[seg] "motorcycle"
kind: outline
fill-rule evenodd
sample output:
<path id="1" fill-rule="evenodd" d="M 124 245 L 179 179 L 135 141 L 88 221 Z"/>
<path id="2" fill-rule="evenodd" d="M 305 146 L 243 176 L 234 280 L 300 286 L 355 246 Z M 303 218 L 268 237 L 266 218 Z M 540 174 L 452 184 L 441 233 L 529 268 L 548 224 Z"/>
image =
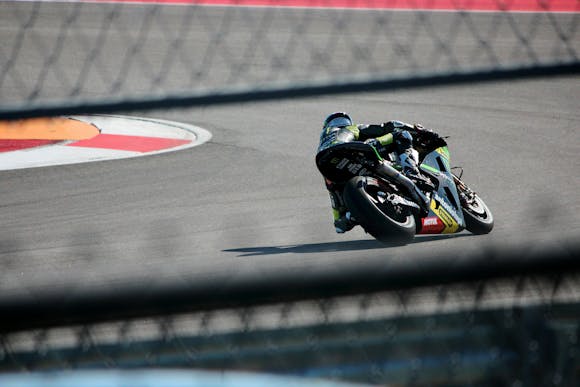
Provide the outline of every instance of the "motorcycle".
<path id="1" fill-rule="evenodd" d="M 405 244 L 413 240 L 416 234 L 442 234 L 457 233 L 466 229 L 474 234 L 487 234 L 493 229 L 494 223 L 493 215 L 483 200 L 461 180 L 463 172 L 457 173 L 450 166 L 450 154 L 446 140 L 428 131 L 414 134 L 414 148 L 419 152 L 419 167 L 423 175 L 431 181 L 436 188 L 431 192 L 421 191 L 415 183 L 401 173 L 396 162 L 397 156 L 393 153 L 383 156 L 377 149 L 366 143 L 355 141 L 335 146 L 324 155 L 328 166 L 323 173 L 331 180 L 345 183 L 343 198 L 352 218 L 377 240 L 387 244 Z"/>

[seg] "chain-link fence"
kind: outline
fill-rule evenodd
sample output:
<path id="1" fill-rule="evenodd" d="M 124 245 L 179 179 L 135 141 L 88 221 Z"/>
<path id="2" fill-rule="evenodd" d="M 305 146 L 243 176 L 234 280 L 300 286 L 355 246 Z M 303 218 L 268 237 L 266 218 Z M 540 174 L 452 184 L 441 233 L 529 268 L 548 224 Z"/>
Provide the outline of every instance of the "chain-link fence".
<path id="1" fill-rule="evenodd" d="M 259 280 L 255 278 L 223 286 L 208 282 L 189 287 L 159 288 L 144 294 L 142 289 L 116 293 L 35 296 L 33 300 L 1 300 L 0 310 L 5 317 L 0 328 L 0 371 L 88 370 L 108 368 L 120 370 L 167 369 L 257 372 L 303 378 L 301 385 L 308 385 L 308 378 L 387 385 L 576 386 L 580 380 L 580 310 L 578 248 L 569 244 L 552 251 L 531 249 L 513 254 L 487 252 L 474 257 L 464 264 L 445 257 L 435 257 L 432 264 L 418 268 L 409 263 L 388 267 L 362 265 L 358 271 L 349 273 L 313 273 L 307 276 L 283 276 Z"/>
<path id="2" fill-rule="evenodd" d="M 433 267 L 362 267 L 357 271 L 330 276 L 314 272 L 298 278 L 249 279 L 241 284 L 203 283 L 189 288 L 131 289 L 110 294 L 35 294 L 34 299 L 0 299 L 0 384 L 12 385 L 9 372 L 30 371 L 166 368 L 251 371 L 303 377 L 325 379 L 387 385 L 506 385 L 515 386 L 548 385 L 576 386 L 580 381 L 580 313 L 578 279 L 577 247 L 535 256 L 532 251 L 510 254 L 488 252 L 462 266 L 444 257 L 434 258 Z M 266 99 L 563 74 L 579 74 L 580 32 L 578 26 L 580 1 L 376 1 L 283 3 L 272 0 L 257 3 L 258 7 L 210 6 L 195 1 L 179 4 L 146 4 L 140 3 L 0 1 L 0 118 L 9 118 L 167 108 Z"/>
<path id="3" fill-rule="evenodd" d="M 83 112 L 111 112 L 115 110 L 161 108 L 310 95 L 487 80 L 510 77 L 578 73 L 580 45 L 578 22 L 580 1 L 506 0 L 467 1 L 318 1 L 282 2 L 274 0 L 231 4 L 258 4 L 266 7 L 208 6 L 193 0 L 178 5 L 88 2 L 0 2 L 0 39 L 0 118 Z M 277 7 L 281 4 L 300 7 Z"/>

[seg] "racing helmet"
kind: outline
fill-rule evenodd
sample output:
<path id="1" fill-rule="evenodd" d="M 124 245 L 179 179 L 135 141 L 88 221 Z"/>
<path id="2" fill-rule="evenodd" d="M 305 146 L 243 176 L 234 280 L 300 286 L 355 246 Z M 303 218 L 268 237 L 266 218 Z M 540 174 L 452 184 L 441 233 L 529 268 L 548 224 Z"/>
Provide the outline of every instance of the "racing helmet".
<path id="1" fill-rule="evenodd" d="M 335 112 L 326 117 L 324 122 L 323 129 L 329 127 L 343 127 L 352 125 L 352 120 L 348 114 L 344 112 Z"/>

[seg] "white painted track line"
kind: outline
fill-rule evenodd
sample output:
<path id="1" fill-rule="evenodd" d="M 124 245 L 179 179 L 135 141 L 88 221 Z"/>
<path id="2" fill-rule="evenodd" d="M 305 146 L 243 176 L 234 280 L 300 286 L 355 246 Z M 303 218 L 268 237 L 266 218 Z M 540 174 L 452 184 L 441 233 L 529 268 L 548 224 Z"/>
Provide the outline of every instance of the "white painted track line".
<path id="1" fill-rule="evenodd" d="M 75 142 L 65 141 L 50 145 L 8 152 L 0 153 L 0 170 L 9 170 L 81 163 L 144 156 L 181 150 L 200 145 L 211 139 L 211 133 L 200 127 L 183 123 L 149 118 L 122 116 L 96 115 L 94 116 L 75 116 L 71 118 L 94 124 L 101 130 L 101 134 L 117 136 L 130 136 L 168 140 L 180 140 L 180 144 L 151 151 L 138 151 L 132 148 L 131 144 L 127 143 L 127 149 L 109 149 L 101 147 L 74 146 Z"/>

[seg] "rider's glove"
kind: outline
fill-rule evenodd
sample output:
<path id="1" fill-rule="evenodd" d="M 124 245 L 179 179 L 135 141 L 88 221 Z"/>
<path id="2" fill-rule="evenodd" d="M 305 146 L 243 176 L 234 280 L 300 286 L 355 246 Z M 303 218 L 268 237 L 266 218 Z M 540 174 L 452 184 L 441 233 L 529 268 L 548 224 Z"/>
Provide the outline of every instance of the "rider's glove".
<path id="1" fill-rule="evenodd" d="M 431 140 L 429 141 L 435 141 L 440 139 L 440 135 L 435 132 L 431 129 L 425 128 L 423 125 L 419 124 L 414 124 L 413 127 L 416 132 L 421 134 L 424 138 L 427 138 Z"/>
<path id="2" fill-rule="evenodd" d="M 397 148 L 397 151 L 399 154 L 404 152 L 407 149 L 411 148 L 413 144 L 413 135 L 409 131 L 405 130 L 397 130 L 393 132 L 393 136 L 394 142 Z"/>
<path id="3" fill-rule="evenodd" d="M 423 125 L 416 123 L 414 124 L 413 125 L 413 129 L 418 132 L 427 132 L 435 134 L 432 129 L 426 128 Z"/>
<path id="4" fill-rule="evenodd" d="M 423 125 L 415 123 L 413 126 L 413 135 L 414 139 L 413 146 L 420 152 L 424 152 L 428 149 L 435 148 L 441 146 L 446 145 L 444 140 L 437 133 L 430 129 L 424 127 Z"/>

